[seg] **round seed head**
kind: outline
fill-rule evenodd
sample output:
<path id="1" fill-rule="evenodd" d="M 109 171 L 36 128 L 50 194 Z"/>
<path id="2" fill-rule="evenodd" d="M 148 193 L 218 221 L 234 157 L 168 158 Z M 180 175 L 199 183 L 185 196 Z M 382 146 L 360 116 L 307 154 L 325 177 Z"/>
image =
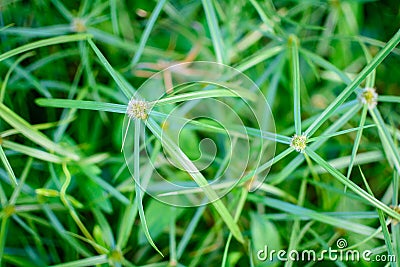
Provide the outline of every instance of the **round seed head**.
<path id="1" fill-rule="evenodd" d="M 85 26 L 86 21 L 85 19 L 79 18 L 74 18 L 71 24 L 72 31 L 77 32 L 85 32 L 86 30 L 86 24 Z"/>
<path id="2" fill-rule="evenodd" d="M 358 100 L 363 104 L 367 104 L 369 108 L 373 108 L 377 105 L 378 95 L 375 88 L 364 88 L 358 95 Z"/>
<path id="3" fill-rule="evenodd" d="M 290 146 L 294 148 L 297 152 L 303 153 L 306 147 L 307 143 L 307 137 L 304 135 L 299 135 L 295 134 L 291 140 Z"/>
<path id="4" fill-rule="evenodd" d="M 132 119 L 140 119 L 144 120 L 147 119 L 148 116 L 149 106 L 147 102 L 141 100 L 137 100 L 133 99 L 129 101 L 127 111 L 127 115 Z"/>

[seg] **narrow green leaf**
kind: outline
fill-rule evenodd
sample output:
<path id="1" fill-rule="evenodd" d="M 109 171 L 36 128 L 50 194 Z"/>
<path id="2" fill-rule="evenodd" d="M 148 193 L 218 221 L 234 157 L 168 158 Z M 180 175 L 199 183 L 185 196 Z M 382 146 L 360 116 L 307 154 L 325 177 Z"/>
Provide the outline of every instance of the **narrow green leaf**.
<path id="1" fill-rule="evenodd" d="M 400 103 L 400 96 L 393 96 L 379 95 L 378 97 L 378 101 L 381 102 L 385 102 Z"/>
<path id="2" fill-rule="evenodd" d="M 170 261 L 170 265 L 174 266 L 177 265 L 176 248 L 176 219 L 177 211 L 176 207 L 171 206 L 170 209 L 171 219 L 170 217 L 169 232 L 169 239 Z"/>
<path id="3" fill-rule="evenodd" d="M 243 97 L 243 95 L 241 94 L 235 93 L 235 91 L 227 89 L 214 89 L 212 90 L 199 91 L 193 92 L 180 94 L 178 95 L 168 96 L 164 98 L 154 101 L 155 105 L 158 105 L 169 104 L 183 101 L 200 99 L 207 98 L 228 97 Z M 254 95 L 247 93 L 249 92 L 242 92 L 248 94 L 249 98 Z"/>
<path id="4" fill-rule="evenodd" d="M 78 160 L 79 156 L 72 152 L 70 152 L 63 147 L 53 142 L 43 134 L 37 130 L 15 113 L 6 106 L 0 102 L 0 117 L 26 137 L 36 143 L 51 151 L 57 152 L 59 154 L 70 158 L 74 160 Z"/>
<path id="5" fill-rule="evenodd" d="M 317 163 L 324 168 L 333 176 L 339 181 L 346 186 L 351 190 L 373 206 L 381 210 L 398 221 L 400 218 L 400 214 L 396 212 L 392 209 L 366 192 L 356 184 L 350 180 L 349 180 L 342 174 L 338 170 L 333 167 L 312 150 L 306 147 L 306 153 Z"/>
<path id="6" fill-rule="evenodd" d="M 368 109 L 368 105 L 364 105 L 361 116 L 359 127 L 359 129 L 356 136 L 352 150 L 352 152 L 348 169 L 347 176 L 346 174 L 347 179 L 350 179 L 350 177 L 356 156 L 357 152 L 361 139 L 364 126 Z"/>
<path id="7" fill-rule="evenodd" d="M 134 178 L 136 183 L 135 188 L 135 192 L 136 196 L 135 200 L 138 208 L 139 214 L 140 219 L 143 226 L 144 233 L 151 246 L 163 257 L 162 252 L 158 249 L 153 240 L 149 232 L 143 207 L 142 198 L 142 190 L 140 186 L 140 161 L 139 163 L 140 157 L 140 140 L 141 128 L 142 124 L 141 120 L 135 120 L 134 145 Z"/>
<path id="8" fill-rule="evenodd" d="M 0 158 L 3 163 L 6 170 L 10 178 L 11 182 L 14 185 L 12 186 L 16 186 L 18 185 L 17 180 L 15 176 L 14 172 L 10 164 L 2 147 L 2 145 L 0 145 Z"/>
<path id="9" fill-rule="evenodd" d="M 122 203 L 122 204 L 127 205 L 130 203 L 129 199 L 122 194 L 119 190 L 105 181 L 105 180 L 91 172 L 84 166 L 86 165 L 82 165 L 80 169 L 85 175 L 93 181 L 100 186 L 106 191 Z"/>
<path id="10" fill-rule="evenodd" d="M 2 261 L 3 257 L 6 240 L 7 236 L 8 236 L 9 226 L 9 220 L 10 222 L 9 216 L 5 216 L 1 218 L 0 235 L 0 255 L 2 255 L 2 257 L 0 257 L 0 264 L 3 265 Z"/>
<path id="11" fill-rule="evenodd" d="M 283 47 L 281 46 L 274 46 L 276 47 L 269 48 L 269 47 L 263 50 L 262 50 L 255 55 L 253 55 L 247 59 L 243 60 L 239 65 L 235 66 L 235 69 L 241 72 L 243 72 L 258 64 L 267 60 L 268 59 L 273 57 L 277 55 L 282 51 L 283 51 Z"/>
<path id="12" fill-rule="evenodd" d="M 400 41 L 400 28 L 396 34 L 392 37 L 382 50 L 371 60 L 356 77 L 339 95 L 320 115 L 309 127 L 305 132 L 306 136 L 310 136 L 315 133 L 324 122 L 329 119 L 334 111 L 352 94 L 361 83 L 370 73 L 376 69 L 376 68 L 397 45 Z"/>
<path id="13" fill-rule="evenodd" d="M 125 209 L 120 220 L 120 226 L 118 230 L 117 243 L 117 248 L 121 248 L 125 247 L 131 233 L 137 212 L 137 206 L 136 202 L 134 203 L 129 203 L 129 204 L 125 206 Z"/>
<path id="14" fill-rule="evenodd" d="M 34 148 L 19 144 L 11 141 L 5 140 L 3 140 L 3 144 L 4 148 L 7 148 L 12 150 L 35 158 L 40 159 L 44 161 L 56 163 L 62 163 L 64 160 L 56 155 L 55 154 L 51 154 L 47 152 Z"/>
<path id="15" fill-rule="evenodd" d="M 346 220 L 329 215 L 324 214 L 308 208 L 302 207 L 276 199 L 269 197 L 263 197 L 252 194 L 249 194 L 247 199 L 255 203 L 265 205 L 274 209 L 280 210 L 300 217 L 304 217 L 321 222 L 322 223 L 330 225 L 336 228 L 339 226 L 343 229 L 359 234 L 368 236 L 375 232 L 374 228 L 350 221 L 351 220 Z"/>
<path id="16" fill-rule="evenodd" d="M 264 24 L 268 27 L 267 29 L 273 33 L 274 32 L 273 28 L 274 22 L 268 18 L 268 17 L 264 11 L 264 10 L 256 0 L 250 0 L 251 4 L 253 5 L 260 17 Z"/>
<path id="17" fill-rule="evenodd" d="M 97 255 L 99 256 L 95 256 L 88 258 L 79 260 L 71 262 L 64 263 L 55 265 L 51 265 L 54 267 L 78 267 L 91 266 L 95 266 L 101 264 L 105 264 L 109 262 L 107 255 Z"/>
<path id="18" fill-rule="evenodd" d="M 374 124 L 368 124 L 370 125 L 365 125 L 362 127 L 357 127 L 344 130 L 340 131 L 330 134 L 325 135 L 321 135 L 307 139 L 307 142 L 312 142 L 317 141 L 322 139 L 326 139 L 349 133 L 356 131 L 359 131 L 360 129 L 364 129 L 375 127 L 377 126 Z"/>
<path id="19" fill-rule="evenodd" d="M 299 60 L 298 39 L 296 36 L 292 35 L 289 38 L 290 57 L 291 63 L 292 86 L 293 90 L 294 98 L 294 116 L 295 132 L 298 136 L 302 134 L 301 121 L 301 114 L 300 83 L 300 71 Z"/>
<path id="20" fill-rule="evenodd" d="M 370 88 L 374 87 L 375 82 L 376 70 L 374 70 L 366 77 L 365 82 L 365 87 Z M 368 64 L 372 59 L 372 57 L 370 52 L 366 45 L 360 40 L 359 39 L 359 43 L 364 53 L 366 59 Z"/>
<path id="21" fill-rule="evenodd" d="M 21 175 L 20 176 L 20 181 L 18 185 L 14 190 L 9 200 L 9 204 L 11 205 L 15 205 L 16 202 L 18 197 L 20 194 L 27 178 L 32 165 L 33 159 L 34 158 L 29 158 L 26 162 L 23 170 Z"/>
<path id="22" fill-rule="evenodd" d="M 387 247 L 388 253 L 388 255 L 395 255 L 392 243 L 388 229 L 385 219 L 384 214 L 380 209 L 377 209 L 379 217 L 380 225 L 381 223 L 382 232 L 384 237 L 385 243 Z M 361 174 L 363 180 L 368 192 L 371 196 L 375 197 L 360 167 L 359 166 L 359 170 Z M 391 262 L 391 266 L 394 267 L 397 265 L 393 262 Z"/>
<path id="23" fill-rule="evenodd" d="M 159 122 L 161 122 L 168 117 L 178 121 L 183 121 L 184 123 L 189 125 L 195 129 L 198 129 L 203 131 L 207 131 L 219 133 L 225 133 L 227 129 L 233 136 L 244 138 L 248 138 L 248 135 L 252 136 L 261 137 L 265 139 L 279 142 L 285 144 L 290 144 L 291 138 L 286 136 L 270 132 L 262 131 L 258 129 L 253 128 L 249 127 L 244 127 L 245 131 L 242 131 L 243 127 L 235 125 L 231 125 L 230 127 L 223 128 L 216 124 L 209 124 L 208 121 L 203 121 L 191 120 L 181 117 L 170 115 L 152 110 L 151 109 L 150 116 L 154 117 Z"/>
<path id="24" fill-rule="evenodd" d="M 210 0 L 202 0 L 202 2 L 207 22 L 210 32 L 213 45 L 217 60 L 218 63 L 225 63 L 226 57 L 224 50 L 223 39 L 218 23 L 218 22 L 213 5 L 212 1 Z"/>
<path id="25" fill-rule="evenodd" d="M 55 25 L 39 27 L 31 28 L 33 27 L 12 27 L 4 31 L 4 34 L 11 35 L 23 36 L 28 38 L 49 37 L 55 36 L 66 35 L 70 33 L 71 31 L 71 26 L 67 24 L 58 24 L 60 25 Z"/>
<path id="26" fill-rule="evenodd" d="M 34 76 L 25 70 L 25 69 L 18 66 L 15 66 L 15 72 L 17 73 L 24 78 L 42 95 L 50 99 L 51 95 L 47 88 L 40 83 L 39 79 L 38 79 Z M 11 68 L 13 64 L 8 60 L 7 60 L 3 62 Z"/>
<path id="27" fill-rule="evenodd" d="M 336 74 L 343 82 L 347 84 L 351 83 L 351 80 L 346 74 L 331 63 L 323 58 L 314 53 L 308 51 L 304 49 L 300 48 L 300 52 L 306 57 L 310 59 L 316 64 L 327 70 L 328 70 Z"/>
<path id="28" fill-rule="evenodd" d="M 117 7 L 117 1 L 115 0 L 110 0 L 109 3 L 110 7 L 111 21 L 113 29 L 113 34 L 119 36 L 120 33 L 119 28 L 118 18 Z"/>
<path id="29" fill-rule="evenodd" d="M 243 209 L 245 203 L 247 198 L 248 192 L 247 188 L 243 187 L 242 188 L 240 198 L 238 203 L 234 218 L 235 222 L 238 222 L 239 219 Z M 232 238 L 232 233 L 230 233 L 226 242 L 224 252 L 221 267 L 227 266 L 227 260 L 228 256 L 229 248 Z"/>
<path id="30" fill-rule="evenodd" d="M 195 231 L 196 227 L 197 226 L 206 207 L 205 205 L 198 207 L 188 226 L 187 225 L 186 230 L 183 235 L 178 245 L 177 250 L 177 259 L 179 260 L 183 254 L 192 236 Z"/>
<path id="31" fill-rule="evenodd" d="M 105 103 L 93 101 L 78 100 L 62 99 L 51 99 L 39 98 L 34 101 L 40 106 L 50 107 L 63 108 L 67 108 L 82 109 L 98 111 L 102 111 L 125 114 L 128 106 L 126 105 L 117 104 L 111 103 Z"/>
<path id="32" fill-rule="evenodd" d="M 60 36 L 52 38 L 42 40 L 27 44 L 6 52 L 0 55 L 0 62 L 15 55 L 41 47 L 70 42 L 73 42 L 81 40 L 85 40 L 91 37 L 91 35 L 87 34 L 73 34 L 75 35 L 70 35 Z"/>
<path id="33" fill-rule="evenodd" d="M 103 65 L 106 70 L 107 70 L 118 86 L 129 100 L 132 97 L 133 93 L 131 90 L 131 86 L 127 84 L 127 81 L 116 71 L 114 69 L 107 60 L 104 56 L 91 39 L 88 39 L 88 42 Z"/>
<path id="34" fill-rule="evenodd" d="M 395 224 L 397 225 L 392 224 L 392 238 L 396 257 L 399 258 L 400 254 L 400 224 Z M 392 188 L 393 186 L 392 203 L 393 207 L 397 207 L 398 205 L 398 201 L 399 191 L 398 193 L 399 185 L 399 175 L 395 170 L 393 173 Z"/>
<path id="35" fill-rule="evenodd" d="M 31 53 L 27 53 L 21 56 L 12 64 L 7 72 L 3 82 L 2 83 L 0 91 L 0 102 L 3 102 L 7 84 L 11 74 L 20 62 L 21 62 L 28 57 L 33 56 L 34 54 L 34 52 L 29 52 Z"/>
<path id="36" fill-rule="evenodd" d="M 99 225 L 101 229 L 101 234 L 102 238 L 107 245 L 108 248 L 114 248 L 115 246 L 115 242 L 112 230 L 108 222 L 106 217 L 105 217 L 100 209 L 94 208 L 93 207 L 92 212 L 96 219 L 96 221 Z"/>
<path id="37" fill-rule="evenodd" d="M 58 0 L 51 0 L 51 1 L 53 4 L 64 17 L 67 21 L 71 22 L 73 18 L 73 16 L 63 4 Z"/>
<path id="38" fill-rule="evenodd" d="M 391 135 L 385 124 L 381 115 L 378 109 L 376 107 L 371 110 L 369 110 L 369 112 L 373 119 L 379 131 L 382 144 L 385 149 L 387 148 L 388 151 L 385 150 L 386 154 L 392 159 L 389 159 L 394 165 L 398 173 L 400 173 L 400 158 L 397 146 L 394 143 Z"/>
<path id="39" fill-rule="evenodd" d="M 151 15 L 148 21 L 145 29 L 141 37 L 139 44 L 139 46 L 135 52 L 134 58 L 132 59 L 131 66 L 135 66 L 140 60 L 140 58 L 143 52 L 151 32 L 157 19 L 161 12 L 163 7 L 166 2 L 166 0 L 162 0 L 158 1 L 156 6 L 151 14 Z"/>
<path id="40" fill-rule="evenodd" d="M 72 248 L 80 254 L 86 257 L 91 257 L 93 253 L 88 250 L 88 249 L 75 239 L 68 235 L 66 230 L 52 210 L 49 205 L 45 204 L 42 208 L 47 216 L 51 225 L 55 230 L 60 237 L 62 239 L 71 245 Z"/>
<path id="41" fill-rule="evenodd" d="M 202 189 L 205 194 L 209 200 L 213 201 L 212 203 L 217 211 L 220 215 L 222 219 L 226 224 L 231 231 L 233 235 L 239 242 L 243 243 L 244 239 L 238 226 L 234 221 L 231 215 L 228 210 L 219 197 L 215 192 L 210 186 L 207 181 L 204 177 L 197 169 L 194 165 L 175 143 L 166 136 L 161 134 L 162 131 L 159 125 L 156 124 L 155 121 L 150 118 L 146 121 L 146 125 L 153 134 L 162 142 L 164 147 L 182 166 Z"/>

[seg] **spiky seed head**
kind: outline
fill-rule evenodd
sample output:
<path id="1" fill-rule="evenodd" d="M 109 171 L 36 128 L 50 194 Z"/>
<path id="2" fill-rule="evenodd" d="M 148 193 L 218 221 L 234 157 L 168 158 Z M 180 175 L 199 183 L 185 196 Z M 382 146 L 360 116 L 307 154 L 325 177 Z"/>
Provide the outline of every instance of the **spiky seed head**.
<path id="1" fill-rule="evenodd" d="M 147 102 L 145 101 L 133 99 L 129 101 L 127 111 L 127 115 L 132 119 L 140 119 L 144 120 L 147 119 L 149 110 L 149 106 Z"/>
<path id="2" fill-rule="evenodd" d="M 303 153 L 306 147 L 307 143 L 307 137 L 304 135 L 299 135 L 295 134 L 292 138 L 291 141 L 290 146 L 294 148 L 297 152 Z"/>
<path id="3" fill-rule="evenodd" d="M 72 31 L 77 32 L 85 32 L 87 28 L 86 27 L 86 20 L 82 18 L 74 18 L 71 24 Z"/>
<path id="4" fill-rule="evenodd" d="M 364 88 L 358 95 L 358 99 L 360 103 L 369 105 L 368 106 L 368 108 L 372 109 L 372 108 L 376 107 L 378 98 L 378 94 L 376 93 L 376 89 L 374 88 L 366 87 L 368 88 Z"/>

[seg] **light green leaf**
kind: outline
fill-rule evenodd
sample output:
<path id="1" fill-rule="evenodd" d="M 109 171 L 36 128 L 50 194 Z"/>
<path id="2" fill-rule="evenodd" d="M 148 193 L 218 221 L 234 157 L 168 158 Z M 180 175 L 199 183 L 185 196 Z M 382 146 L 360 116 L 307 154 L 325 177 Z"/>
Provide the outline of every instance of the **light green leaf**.
<path id="1" fill-rule="evenodd" d="M 26 137 L 32 141 L 51 151 L 57 152 L 59 154 L 66 157 L 70 158 L 74 160 L 78 160 L 79 156 L 74 153 L 69 151 L 63 147 L 55 143 L 48 138 L 19 116 L 7 107 L 4 104 L 0 103 L 0 117 L 17 130 Z"/>

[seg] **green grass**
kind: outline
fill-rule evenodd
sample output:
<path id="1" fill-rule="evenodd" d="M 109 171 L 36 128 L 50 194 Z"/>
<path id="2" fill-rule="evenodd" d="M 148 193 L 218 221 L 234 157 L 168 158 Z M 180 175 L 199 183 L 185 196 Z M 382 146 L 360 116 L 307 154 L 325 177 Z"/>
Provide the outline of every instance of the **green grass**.
<path id="1" fill-rule="evenodd" d="M 344 238 L 348 243 L 346 250 L 372 251 L 371 259 L 379 255 L 395 255 L 400 261 L 400 216 L 398 204 L 400 157 L 398 144 L 400 139 L 399 55 L 400 27 L 397 1 L 172 1 L 87 1 L 3 1 L 0 5 L 0 205 L 0 266 L 320 266 L 376 266 L 366 261 L 331 260 L 325 255 L 324 262 L 274 261 L 259 261 L 256 253 L 266 245 L 271 250 L 310 250 L 337 249 L 337 239 Z M 192 61 L 208 61 L 226 64 L 242 72 L 257 85 L 271 108 L 273 119 L 265 113 L 260 120 L 247 109 L 262 98 L 251 83 L 242 84 L 228 73 L 215 77 L 215 68 L 195 70 Z M 149 114 L 145 119 L 128 119 L 129 99 L 148 99 Z M 364 104 L 358 98 L 364 87 L 377 88 L 377 106 Z M 300 154 L 290 145 L 293 135 L 306 135 L 306 149 Z M 169 183 L 158 178 L 162 175 L 187 187 L 171 192 Z M 169 205 L 156 199 L 163 198 L 180 203 L 191 203 L 190 207 Z M 216 103 L 231 104 L 238 117 L 219 107 Z M 211 182 L 227 171 L 231 176 L 215 185 Z M 168 69 L 158 76 L 152 75 L 173 65 L 187 62 L 180 68 Z M 191 121 L 192 114 L 206 114 L 214 119 L 197 118 Z M 170 88 L 182 81 L 193 81 L 199 75 L 202 82 L 191 82 Z M 274 126 L 260 129 L 260 124 L 274 121 Z M 221 198 L 221 193 L 234 183 L 233 189 Z M 199 166 L 212 158 L 211 164 L 203 170 Z M 396 262 L 385 261 L 382 266 L 398 266 Z M 177 139 L 176 128 L 184 126 Z M 243 127 L 237 123 L 237 117 L 244 122 Z M 215 158 L 211 147 L 218 149 Z M 205 137 L 215 142 L 210 146 Z M 275 151 L 275 158 L 267 157 Z"/>

